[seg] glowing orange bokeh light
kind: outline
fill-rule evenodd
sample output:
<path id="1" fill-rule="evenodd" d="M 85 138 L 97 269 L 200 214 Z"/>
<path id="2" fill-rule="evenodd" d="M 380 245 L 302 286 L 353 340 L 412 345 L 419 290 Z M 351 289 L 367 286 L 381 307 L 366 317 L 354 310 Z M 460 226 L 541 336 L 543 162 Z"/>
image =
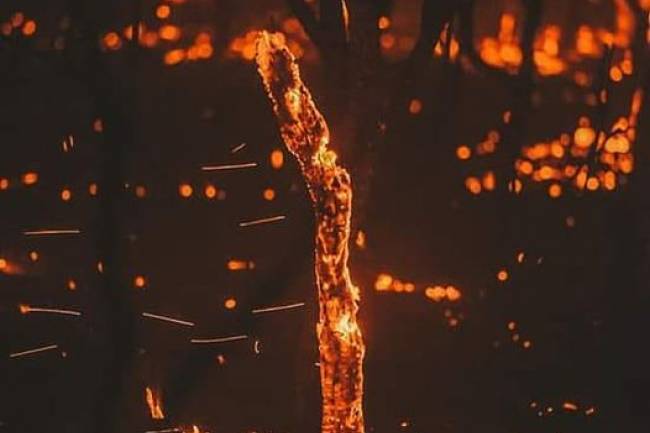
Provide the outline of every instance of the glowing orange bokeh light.
<path id="1" fill-rule="evenodd" d="M 139 275 L 135 277 L 133 281 L 135 287 L 137 288 L 141 288 L 145 287 L 146 283 L 146 280 L 144 276 Z"/>
<path id="2" fill-rule="evenodd" d="M 193 192 L 193 190 L 192 186 L 186 183 L 182 183 L 184 184 L 180 184 L 178 189 L 180 196 L 184 198 L 188 198 L 192 196 Z"/>

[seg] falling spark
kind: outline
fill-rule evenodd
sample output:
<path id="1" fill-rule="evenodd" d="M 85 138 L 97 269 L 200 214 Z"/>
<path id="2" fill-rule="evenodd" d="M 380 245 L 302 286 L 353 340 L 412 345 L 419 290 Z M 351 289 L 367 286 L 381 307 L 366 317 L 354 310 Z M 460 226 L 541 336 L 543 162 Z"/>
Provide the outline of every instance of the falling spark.
<path id="1" fill-rule="evenodd" d="M 346 42 L 347 41 L 349 42 L 350 38 L 350 34 L 349 25 L 350 21 L 348 8 L 345 0 L 341 0 L 341 4 L 343 21 L 344 25 Z"/>
<path id="2" fill-rule="evenodd" d="M 59 230 L 53 229 L 44 229 L 46 230 L 24 231 L 23 234 L 27 236 L 43 236 L 58 235 L 79 234 L 82 232 L 78 229 L 63 229 Z"/>
<path id="3" fill-rule="evenodd" d="M 56 314 L 65 315 L 77 316 L 81 316 L 82 314 L 81 312 L 72 310 L 58 309 L 51 308 L 33 307 L 26 305 L 20 305 L 19 307 L 20 313 L 25 314 L 35 312 Z"/>
<path id="4" fill-rule="evenodd" d="M 589 416 L 594 414 L 596 410 L 594 407 L 591 407 L 589 408 L 585 411 L 585 413 L 588 417 Z"/>
<path id="5" fill-rule="evenodd" d="M 563 405 L 563 409 L 565 409 L 567 411 L 576 411 L 578 410 L 578 406 L 574 403 L 570 402 L 564 402 Z"/>
<path id="6" fill-rule="evenodd" d="M 289 304 L 287 305 L 268 307 L 255 309 L 252 310 L 252 314 L 258 314 L 263 313 L 280 311 L 298 308 L 304 306 L 305 304 L 304 302 L 298 302 L 300 303 Z"/>
<path id="7" fill-rule="evenodd" d="M 69 137 L 64 138 L 62 143 L 63 151 L 66 152 L 71 151 L 74 146 L 74 137 L 71 135 L 67 136 Z"/>
<path id="8" fill-rule="evenodd" d="M 281 216 L 277 216 L 271 217 L 258 219 L 256 220 L 241 222 L 239 224 L 240 227 L 245 227 L 257 225 L 261 224 L 274 222 L 283 220 L 287 217 L 283 215 L 279 215 Z"/>
<path id="9" fill-rule="evenodd" d="M 143 311 L 142 316 L 159 320 L 191 327 L 195 326 L 194 322 L 185 321 L 165 316 L 153 314 L 151 313 L 144 312 Z"/>
<path id="10" fill-rule="evenodd" d="M 284 35 L 262 32 L 258 35 L 256 60 L 258 69 L 278 122 L 283 140 L 287 148 L 298 160 L 314 207 L 317 225 L 315 239 L 315 268 L 320 310 L 317 331 L 320 363 L 322 406 L 322 433 L 364 433 L 363 402 L 363 361 L 365 349 L 361 330 L 357 322 L 358 303 L 360 299 L 359 289 L 352 282 L 348 265 L 350 229 L 352 208 L 352 187 L 349 173 L 336 162 L 337 155 L 329 148 L 329 130 L 325 120 L 317 108 L 308 89 L 302 81 L 294 57 L 286 45 Z"/>
<path id="11" fill-rule="evenodd" d="M 238 152 L 244 148 L 245 146 L 246 148 L 247 143 L 243 142 L 242 143 L 235 147 L 231 149 L 231 153 L 233 154 Z"/>
<path id="12" fill-rule="evenodd" d="M 235 335 L 237 336 L 221 337 L 209 339 L 201 339 L 197 338 L 189 340 L 192 343 L 199 344 L 222 343 L 241 340 L 247 339 L 249 335 Z"/>
<path id="13" fill-rule="evenodd" d="M 260 354 L 261 352 L 260 346 L 260 342 L 259 340 L 255 340 L 254 345 L 254 350 L 255 354 Z"/>
<path id="14" fill-rule="evenodd" d="M 37 348 L 24 351 L 20 352 L 13 353 L 8 356 L 11 358 L 15 358 L 29 355 L 42 352 L 53 350 L 58 348 L 58 345 L 54 344 L 55 345 L 49 345 Z"/>
<path id="15" fill-rule="evenodd" d="M 232 164 L 212 166 L 202 166 L 201 169 L 203 171 L 218 171 L 233 170 L 258 167 L 256 162 L 249 162 L 251 163 Z"/>
<path id="16" fill-rule="evenodd" d="M 178 428 L 166 428 L 168 429 L 156 430 L 151 430 L 144 432 L 147 433 L 182 433 L 183 431 L 182 429 Z"/>

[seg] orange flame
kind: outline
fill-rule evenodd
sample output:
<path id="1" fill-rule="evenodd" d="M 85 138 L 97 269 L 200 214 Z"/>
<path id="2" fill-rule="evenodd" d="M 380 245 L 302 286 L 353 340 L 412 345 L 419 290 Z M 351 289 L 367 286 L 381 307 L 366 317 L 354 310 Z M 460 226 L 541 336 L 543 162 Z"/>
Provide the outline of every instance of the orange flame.
<path id="1" fill-rule="evenodd" d="M 510 73 L 516 73 L 523 60 L 523 56 L 515 30 L 516 26 L 515 16 L 505 12 L 501 17 L 500 22 L 500 26 L 498 38 L 487 37 L 480 40 L 480 49 L 479 53 L 482 60 L 487 64 L 494 67 L 506 69 Z"/>
<path id="2" fill-rule="evenodd" d="M 161 398 L 159 394 L 154 392 L 150 387 L 146 387 L 145 391 L 146 401 L 150 410 L 150 414 L 152 419 L 164 419 L 164 414 L 162 408 Z"/>
<path id="3" fill-rule="evenodd" d="M 442 31 L 434 48 L 434 55 L 438 57 L 442 57 L 448 53 L 450 61 L 455 61 L 458 56 L 460 52 L 460 45 L 458 39 L 452 34 L 451 40 L 448 43 L 448 31 L 449 23 L 446 23 Z"/>
<path id="4" fill-rule="evenodd" d="M 539 183 L 544 183 L 549 197 L 558 198 L 565 192 L 564 183 L 572 184 L 574 188 L 583 191 L 613 191 L 618 187 L 625 184 L 626 176 L 634 171 L 635 160 L 633 150 L 637 136 L 638 119 L 643 101 L 644 89 L 638 87 L 631 96 L 628 115 L 617 118 L 609 128 L 595 129 L 587 115 L 580 117 L 574 130 L 547 141 L 539 141 L 522 147 L 521 156 L 513 164 L 519 178 L 509 185 L 509 189 L 519 193 L 523 186 L 520 178 Z M 490 131 L 485 140 L 477 144 L 474 154 L 468 146 L 462 145 L 455 150 L 459 160 L 464 161 L 494 152 L 499 141 L 499 134 L 495 131 Z M 469 193 L 477 195 L 495 188 L 497 179 L 490 170 L 483 174 L 482 179 L 476 176 L 468 176 L 465 180 L 465 186 Z M 592 155 L 596 157 L 598 164 L 594 167 L 591 160 Z"/>

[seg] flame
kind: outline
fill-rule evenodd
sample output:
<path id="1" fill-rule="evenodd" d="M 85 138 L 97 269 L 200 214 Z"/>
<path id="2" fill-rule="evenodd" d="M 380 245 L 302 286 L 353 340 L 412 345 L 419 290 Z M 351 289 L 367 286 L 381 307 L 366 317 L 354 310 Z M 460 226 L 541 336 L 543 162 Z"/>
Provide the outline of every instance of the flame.
<path id="1" fill-rule="evenodd" d="M 644 91 L 640 86 L 632 93 L 628 114 L 617 118 L 610 127 L 599 130 L 594 128 L 590 119 L 586 116 L 580 117 L 574 130 L 547 141 L 539 141 L 522 147 L 521 156 L 513 164 L 518 177 L 508 185 L 510 190 L 518 193 L 523 189 L 522 179 L 545 184 L 548 195 L 552 198 L 560 197 L 564 191 L 563 183 L 573 184 L 574 189 L 592 191 L 613 191 L 620 185 L 625 184 L 627 175 L 633 172 L 635 162 L 633 150 L 637 136 L 638 117 L 642 106 Z M 488 171 L 483 174 L 482 179 L 476 176 L 468 176 L 465 180 L 465 186 L 469 193 L 476 195 L 495 189 L 497 180 L 493 172 Z M 489 131 L 486 139 L 476 145 L 475 155 L 480 156 L 494 152 L 500 137 L 496 131 Z M 474 157 L 469 146 L 461 145 L 456 150 L 456 155 L 461 162 Z"/>
<path id="2" fill-rule="evenodd" d="M 359 331 L 356 321 L 353 321 L 350 312 L 345 312 L 347 313 L 342 314 L 338 321 L 335 325 L 336 332 L 340 334 L 341 338 L 349 342 L 351 338 L 355 333 Z"/>
<path id="3" fill-rule="evenodd" d="M 498 38 L 486 37 L 481 40 L 479 53 L 482 60 L 487 64 L 494 67 L 505 69 L 510 73 L 516 73 L 523 60 L 523 55 L 515 32 L 516 24 L 515 16 L 509 13 L 504 13 L 501 17 Z"/>
<path id="4" fill-rule="evenodd" d="M 152 419 L 164 419 L 164 414 L 162 408 L 161 397 L 158 393 L 154 393 L 154 392 L 150 387 L 146 387 L 145 392 L 146 397 L 146 401 L 149 407 L 150 413 Z"/>
<path id="5" fill-rule="evenodd" d="M 635 23 L 635 16 L 627 0 L 614 0 L 614 3 L 616 11 L 616 31 L 614 35 L 613 41 L 615 45 L 621 48 L 625 48 L 629 47 L 634 37 Z"/>
<path id="6" fill-rule="evenodd" d="M 568 62 L 575 63 L 579 62 L 585 58 L 597 58 L 601 56 L 604 46 L 616 47 L 624 51 L 625 57 L 616 64 L 612 70 L 616 81 L 620 81 L 623 75 L 631 75 L 633 68 L 630 47 L 633 40 L 636 23 L 634 13 L 627 0 L 614 0 L 615 14 L 615 24 L 613 30 L 605 28 L 595 28 L 583 23 L 579 26 L 575 35 L 575 51 L 571 51 L 564 58 L 560 56 L 560 46 L 562 31 L 558 25 L 552 24 L 543 26 L 535 38 L 534 44 L 533 61 L 537 71 L 542 76 L 550 76 L 562 74 L 568 70 Z M 516 30 L 517 20 L 514 14 L 507 12 L 502 14 L 500 19 L 498 35 L 480 38 L 478 47 L 480 58 L 489 66 L 505 70 L 511 74 L 517 73 L 523 60 L 523 55 Z M 441 54 L 438 45 L 435 51 L 436 56 Z"/>
<path id="7" fill-rule="evenodd" d="M 184 47 L 178 47 L 164 51 L 162 59 L 164 64 L 170 66 L 176 65 L 186 61 L 195 61 L 212 58 L 214 51 L 211 40 L 211 35 L 204 31 L 198 33 L 194 38 L 194 42 Z M 171 24 L 161 24 L 159 28 L 148 28 L 144 22 L 138 22 L 137 26 L 138 44 L 151 49 L 156 47 L 160 42 L 173 43 L 179 42 L 182 38 L 188 40 L 180 26 Z M 125 26 L 121 31 L 111 30 L 101 36 L 100 45 L 104 50 L 116 51 L 121 49 L 123 40 L 132 41 L 136 24 Z M 154 10 L 154 17 L 158 20 L 166 20 L 171 16 L 172 10 L 170 6 L 165 4 L 160 4 Z M 183 4 L 186 0 L 166 0 L 173 4 Z"/>
<path id="8" fill-rule="evenodd" d="M 315 244 L 315 271 L 318 290 L 320 311 L 317 332 L 319 345 L 322 394 L 322 433 L 364 433 L 363 404 L 363 362 L 365 347 L 357 318 L 359 290 L 351 280 L 348 264 L 352 194 L 351 179 L 347 171 L 337 164 L 337 155 L 329 148 L 329 131 L 326 121 L 318 110 L 309 91 L 300 78 L 298 67 L 283 34 L 262 32 L 258 35 L 256 60 L 259 72 L 279 124 L 281 136 L 287 148 L 298 160 L 314 206 L 317 224 Z"/>
<path id="9" fill-rule="evenodd" d="M 596 35 L 592 28 L 586 25 L 580 26 L 576 35 L 576 49 L 579 54 L 586 57 L 596 58 L 600 56 L 602 49 L 601 45 L 600 45 Z"/>
<path id="10" fill-rule="evenodd" d="M 555 25 L 548 25 L 543 30 L 535 42 L 535 50 L 533 56 L 534 62 L 540 75 L 544 76 L 559 75 L 567 69 L 565 63 L 559 56 L 560 49 L 559 45 L 561 37 L 561 29 Z"/>
<path id="11" fill-rule="evenodd" d="M 293 17 L 289 17 L 282 21 L 281 26 L 284 33 L 277 33 L 276 36 L 283 39 L 283 41 L 294 56 L 299 59 L 304 57 L 313 58 L 315 50 L 311 49 L 309 38 L 303 30 L 299 20 Z M 258 29 L 253 28 L 238 36 L 237 36 L 230 41 L 226 55 L 231 58 L 238 58 L 251 62 L 255 60 L 256 54 L 256 43 L 259 32 Z M 343 15 L 344 20 L 347 15 L 347 8 L 345 2 L 341 0 L 344 15 Z M 348 28 L 346 23 L 346 38 Z"/>
<path id="12" fill-rule="evenodd" d="M 460 45 L 458 39 L 452 34 L 451 40 L 448 44 L 447 40 L 449 31 L 448 32 L 449 23 L 446 23 L 444 27 L 441 32 L 437 42 L 434 48 L 434 55 L 438 57 L 442 57 L 446 54 L 448 49 L 449 58 L 452 62 L 456 60 L 460 52 Z"/>

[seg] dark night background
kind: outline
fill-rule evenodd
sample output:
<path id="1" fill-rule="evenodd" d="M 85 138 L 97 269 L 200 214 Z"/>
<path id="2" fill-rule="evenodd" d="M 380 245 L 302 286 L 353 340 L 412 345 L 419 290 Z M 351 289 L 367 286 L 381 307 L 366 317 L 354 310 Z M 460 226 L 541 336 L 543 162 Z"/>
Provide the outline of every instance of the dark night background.
<path id="1" fill-rule="evenodd" d="M 277 28 L 292 13 L 283 0 L 189 0 L 185 1 L 9 0 L 0 4 L 0 21 L 7 23 L 18 10 L 38 25 L 29 38 L 18 29 L 0 36 L 0 176 L 10 182 L 0 193 L 0 255 L 10 266 L 0 273 L 0 432 L 131 433 L 194 425 L 208 432 L 316 432 L 319 427 L 319 384 L 315 328 L 317 301 L 313 278 L 313 215 L 298 167 L 286 151 L 281 169 L 271 167 L 270 152 L 284 147 L 253 62 L 231 54 L 229 43 L 252 29 Z M 367 249 L 352 249 L 352 277 L 362 289 L 361 320 L 366 339 L 366 425 L 369 432 L 504 433 L 650 432 L 650 358 L 646 347 L 650 320 L 650 184 L 648 108 L 642 107 L 635 146 L 635 171 L 615 191 L 578 191 L 567 185 L 562 196 L 551 200 L 544 186 L 529 182 L 515 199 L 498 191 L 470 195 L 464 184 L 466 176 L 493 167 L 501 180 L 501 156 L 458 161 L 455 148 L 461 143 L 473 146 L 499 125 L 504 111 L 524 106 L 518 147 L 574 130 L 578 116 L 595 114 L 583 97 L 594 90 L 575 86 L 570 73 L 535 79 L 528 99 L 510 78 L 468 70 L 432 54 L 409 80 L 396 81 L 383 142 L 361 156 L 346 153 L 346 127 L 331 91 L 338 84 L 325 66 L 329 60 L 303 37 L 302 75 L 330 122 L 335 145 L 362 191 L 354 226 L 367 234 Z M 612 26 L 614 10 L 607 0 L 544 0 L 541 22 L 559 23 L 567 46 L 579 24 Z M 119 51 L 101 46 L 102 36 L 140 21 L 153 30 L 161 25 L 154 12 L 160 4 L 171 5 L 170 22 L 182 28 L 181 40 L 145 48 L 123 38 Z M 474 35 L 495 34 L 503 10 L 521 11 L 520 2 L 479 0 L 473 17 Z M 201 31 L 211 33 L 214 52 L 209 58 L 166 66 L 164 52 L 189 43 Z M 377 1 L 379 10 L 416 37 L 422 0 Z M 611 89 L 608 109 L 612 118 L 626 112 L 635 83 L 644 88 L 647 74 L 640 61 L 636 72 Z M 384 272 L 417 284 L 417 294 L 375 292 L 375 276 Z M 431 284 L 453 284 L 463 292 L 459 303 L 433 303 L 419 292 Z M 165 420 L 151 420 L 144 390 L 148 385 L 161 391 Z M 80 310 L 81 317 L 19 313 L 20 304 Z M 243 334 L 249 339 L 214 345 L 191 344 L 189 340 Z M 304 302 L 304 308 L 253 316 L 253 308 Z M 195 322 L 193 329 L 142 317 L 143 311 Z M 22 232 L 43 229 L 80 229 L 77 235 L 32 237 Z M 200 166 L 257 162 L 254 169 L 206 172 Z M 56 343 L 59 349 L 12 359 L 9 354 Z M 283 221 L 240 228 L 239 222 L 283 214 Z M 232 258 L 255 262 L 255 269 L 233 272 L 226 267 Z M 581 66 L 596 75 L 604 61 L 592 58 Z M 210 183 L 226 196 L 206 199 L 203 188 Z M 389 75 L 404 56 L 397 52 L 387 59 Z M 39 174 L 35 185 L 24 185 L 20 178 L 29 171 Z M 412 97 L 422 102 L 421 113 L 408 112 Z M 192 185 L 192 197 L 179 196 L 179 184 Z M 72 134 L 75 147 L 64 153 L 61 142 Z M 509 321 L 530 349 L 513 340 Z M 273 187 L 276 199 L 266 201 L 261 192 Z M 506 268 L 510 277 L 501 283 L 495 275 Z M 145 277 L 145 288 L 133 287 L 136 276 Z M 99 194 L 91 197 L 88 185 L 97 182 Z M 229 297 L 237 300 L 234 310 L 223 307 Z M 63 188 L 71 190 L 71 200 L 60 199 Z M 137 186 L 147 188 L 145 197 L 136 197 Z M 95 119 L 101 119 L 103 131 L 93 130 Z M 565 401 L 579 409 L 563 410 Z"/>

